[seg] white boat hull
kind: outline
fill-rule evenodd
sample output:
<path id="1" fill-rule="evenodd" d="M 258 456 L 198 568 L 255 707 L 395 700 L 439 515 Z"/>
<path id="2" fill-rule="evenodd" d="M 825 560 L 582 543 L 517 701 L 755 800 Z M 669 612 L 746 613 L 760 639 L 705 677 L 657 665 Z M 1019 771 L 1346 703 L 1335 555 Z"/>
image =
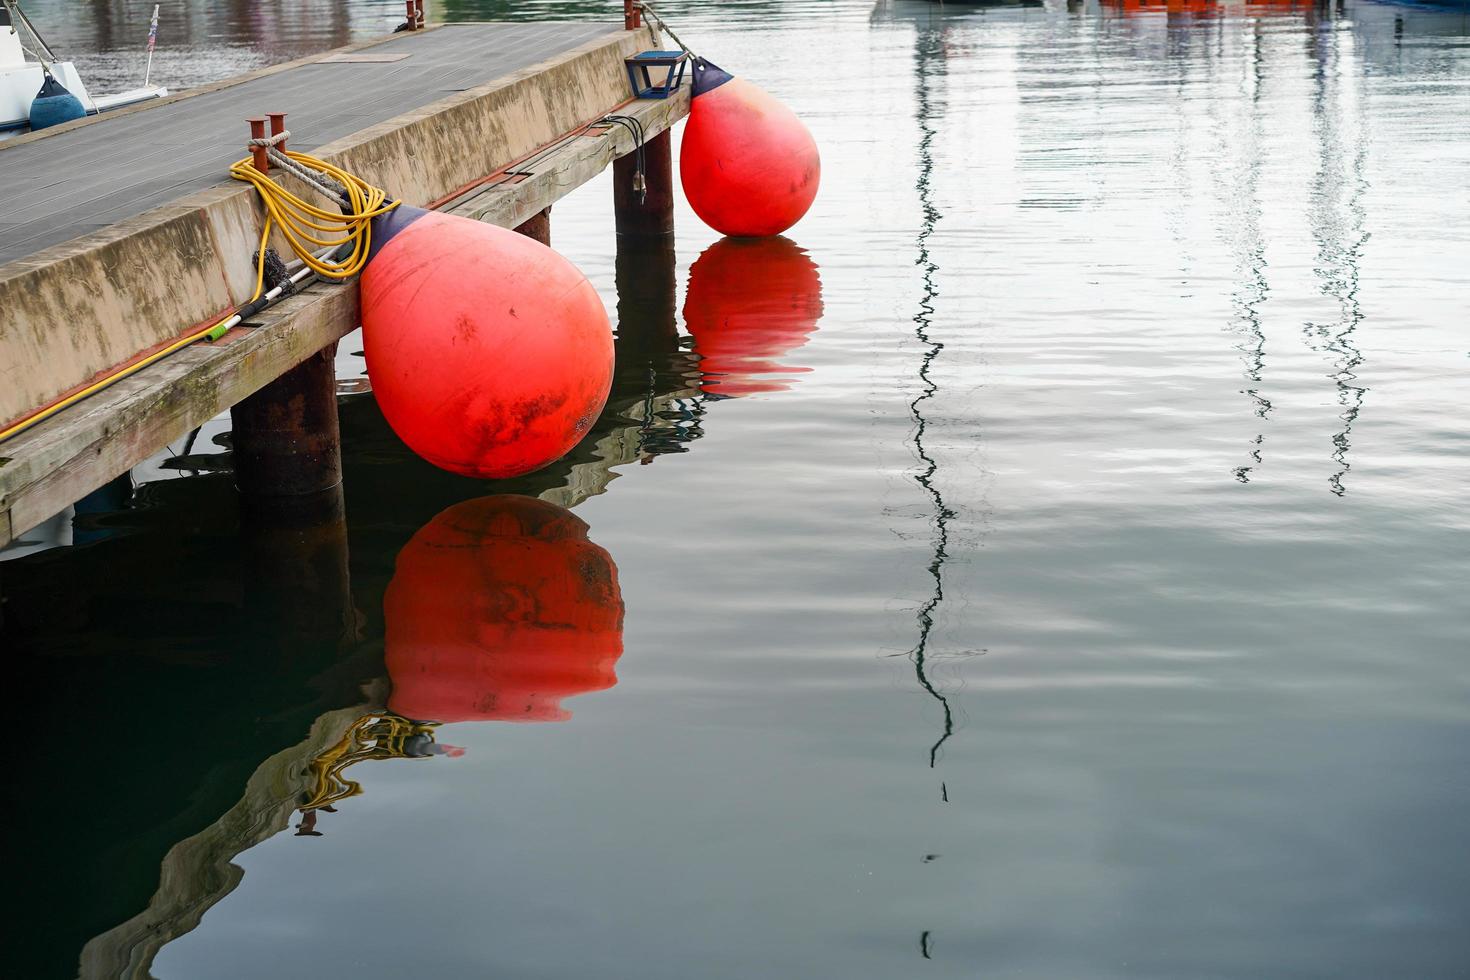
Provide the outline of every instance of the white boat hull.
<path id="1" fill-rule="evenodd" d="M 28 127 L 31 104 L 44 81 L 44 71 L 39 63 L 25 61 L 22 49 L 14 29 L 0 23 L 0 132 Z M 167 89 L 160 86 L 147 86 L 111 95 L 91 97 L 72 62 L 56 62 L 51 65 L 52 73 L 60 83 L 79 99 L 89 115 L 125 107 L 168 95 Z"/>
<path id="2" fill-rule="evenodd" d="M 20 65 L 0 67 L 0 130 L 27 127 L 31 104 L 44 81 L 44 71 L 38 63 L 25 63 Z M 89 113 L 95 111 L 81 79 L 71 62 L 57 62 L 52 64 L 52 73 L 68 90 L 80 100 Z"/>

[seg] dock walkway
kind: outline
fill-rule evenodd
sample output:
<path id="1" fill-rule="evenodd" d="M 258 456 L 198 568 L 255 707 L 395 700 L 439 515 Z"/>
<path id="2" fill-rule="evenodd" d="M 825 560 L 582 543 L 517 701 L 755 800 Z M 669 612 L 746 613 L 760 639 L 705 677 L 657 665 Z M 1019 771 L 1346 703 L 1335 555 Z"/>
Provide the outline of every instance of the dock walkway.
<path id="1" fill-rule="evenodd" d="M 6 193 L 0 203 L 0 429 L 218 318 L 250 297 L 263 212 L 254 189 L 228 178 L 228 165 L 245 155 L 246 118 L 285 111 L 292 149 L 313 153 L 404 200 L 545 237 L 550 205 L 615 162 L 616 224 L 621 237 L 672 234 L 672 197 L 669 128 L 689 111 L 688 85 L 667 100 L 631 100 L 623 59 L 660 45 L 652 28 L 612 23 L 450 24 L 357 44 L 150 104 L 0 143 Z M 318 471 L 282 493 L 341 474 L 335 408 L 331 401 L 330 351 L 360 323 L 356 285 L 316 283 L 256 316 L 213 344 L 194 344 L 0 444 L 0 547 L 226 409 L 235 412 L 237 482 L 247 493 L 269 492 L 275 478 L 258 464 L 247 481 L 239 445 L 242 435 L 289 468 L 295 459 Z M 631 193 L 633 138 L 625 127 L 590 125 L 613 112 L 635 117 L 643 124 L 647 194 Z"/>
<path id="2" fill-rule="evenodd" d="M 398 34 L 333 53 L 272 68 L 128 112 L 106 115 L 54 134 L 45 132 L 0 144 L 0 167 L 6 192 L 0 196 L 0 266 L 211 187 L 229 185 L 228 167 L 244 155 L 244 118 L 269 110 L 289 113 L 292 149 L 311 153 L 321 146 L 451 95 L 468 90 L 620 30 L 622 25 L 602 23 L 483 23 Z"/>

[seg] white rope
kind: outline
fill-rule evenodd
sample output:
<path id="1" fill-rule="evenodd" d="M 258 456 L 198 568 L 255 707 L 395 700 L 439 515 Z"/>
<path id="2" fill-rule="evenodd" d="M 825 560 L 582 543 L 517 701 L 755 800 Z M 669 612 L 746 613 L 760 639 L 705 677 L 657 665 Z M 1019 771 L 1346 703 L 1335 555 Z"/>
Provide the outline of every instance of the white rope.
<path id="1" fill-rule="evenodd" d="M 252 138 L 247 141 L 247 146 L 254 147 L 273 147 L 281 143 L 286 141 L 290 134 L 290 130 L 284 130 L 269 137 L 257 138 Z"/>
<path id="2" fill-rule="evenodd" d="M 289 129 L 265 138 L 252 138 L 246 141 L 249 147 L 265 147 L 271 162 L 319 191 L 336 202 L 340 202 L 346 194 L 346 188 L 334 180 L 299 164 L 276 148 L 279 144 L 284 143 L 290 135 Z"/>
<path id="3" fill-rule="evenodd" d="M 648 3 L 638 3 L 639 8 L 650 17 L 661 31 L 665 33 L 692 59 L 699 60 L 698 56 L 675 34 Z"/>
<path id="4" fill-rule="evenodd" d="M 44 60 L 38 55 L 38 60 L 54 62 L 58 61 L 57 57 L 26 14 L 13 0 L 5 0 L 4 6 L 13 14 L 12 19 L 26 27 L 39 47 L 45 54 Z"/>

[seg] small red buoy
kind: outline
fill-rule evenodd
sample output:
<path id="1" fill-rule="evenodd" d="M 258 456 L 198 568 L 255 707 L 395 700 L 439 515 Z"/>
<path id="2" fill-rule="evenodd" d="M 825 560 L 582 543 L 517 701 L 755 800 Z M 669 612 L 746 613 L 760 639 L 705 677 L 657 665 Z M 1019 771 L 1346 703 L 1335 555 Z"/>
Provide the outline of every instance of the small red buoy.
<path id="1" fill-rule="evenodd" d="M 810 368 L 780 363 L 781 358 L 805 344 L 824 311 L 818 267 L 805 251 L 784 236 L 757 239 L 724 238 L 710 246 L 691 265 L 683 315 L 700 361 L 702 391 L 715 396 L 734 397 L 787 390 L 791 379 L 759 376 L 805 373 Z"/>
<path id="2" fill-rule="evenodd" d="M 615 563 L 607 552 L 587 539 L 588 525 L 560 506 L 528 496 L 497 495 L 464 502 L 442 512 L 416 533 L 397 557 L 395 573 L 384 596 L 386 665 L 393 685 L 388 709 L 419 721 L 561 721 L 571 716 L 559 703 L 564 698 L 615 686 L 615 664 L 622 651 L 623 606 Z"/>
<path id="3" fill-rule="evenodd" d="M 612 329 L 599 295 L 576 267 L 553 250 L 525 236 L 473 220 L 402 206 L 374 221 L 371 257 L 361 277 L 361 302 L 367 372 L 378 403 L 392 429 L 415 452 L 440 468 L 478 478 L 503 478 L 531 472 L 563 456 L 588 432 L 605 404 L 611 383 L 613 356 Z"/>
<path id="4" fill-rule="evenodd" d="M 794 112 L 756 85 L 732 76 L 703 58 L 693 60 L 692 101 L 680 151 L 680 175 L 686 197 L 699 217 L 722 235 L 756 237 L 780 234 L 806 214 L 817 192 L 820 176 L 820 157 L 814 138 Z"/>

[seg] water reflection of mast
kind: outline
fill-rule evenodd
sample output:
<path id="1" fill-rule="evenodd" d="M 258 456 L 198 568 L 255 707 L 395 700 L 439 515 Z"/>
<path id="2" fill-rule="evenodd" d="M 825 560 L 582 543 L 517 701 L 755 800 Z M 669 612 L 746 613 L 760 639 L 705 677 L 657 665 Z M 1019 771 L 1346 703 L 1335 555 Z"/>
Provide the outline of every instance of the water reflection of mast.
<path id="1" fill-rule="evenodd" d="M 1247 338 L 1238 349 L 1242 354 L 1248 386 L 1243 392 L 1251 399 L 1255 416 L 1265 421 L 1273 405 L 1261 392 L 1264 363 L 1265 338 L 1259 308 L 1269 294 L 1269 285 L 1265 276 L 1265 246 L 1261 230 L 1262 212 L 1259 199 L 1259 184 L 1261 168 L 1259 104 L 1262 90 L 1261 24 L 1255 23 L 1251 34 L 1249 120 L 1246 130 L 1247 138 L 1238 151 L 1245 159 L 1232 197 L 1241 203 L 1241 226 L 1237 232 L 1235 246 L 1243 278 L 1232 298 L 1236 319 L 1244 326 Z M 1251 441 L 1250 458 L 1254 462 L 1237 467 L 1234 472 L 1240 483 L 1249 483 L 1249 473 L 1260 463 L 1264 432 L 1258 432 Z"/>
<path id="2" fill-rule="evenodd" d="M 933 479 L 938 469 L 937 461 L 928 453 L 924 440 L 928 424 L 922 408 L 939 390 L 931 375 L 933 364 L 945 346 L 930 335 L 938 290 L 936 278 L 939 267 L 933 260 L 928 242 L 941 215 L 934 203 L 932 178 L 934 163 L 932 146 L 936 135 L 934 122 L 938 114 L 930 98 L 927 83 L 935 61 L 942 65 L 943 30 L 920 29 L 916 41 L 916 92 L 917 120 L 920 133 L 917 187 L 923 218 L 917 240 L 918 254 L 916 263 L 922 271 L 923 291 L 918 313 L 913 316 L 915 334 L 925 349 L 917 372 L 922 389 L 909 405 L 914 424 L 913 446 L 922 466 L 915 478 L 930 499 L 934 509 L 932 544 L 934 553 L 927 569 L 933 581 L 933 592 L 917 611 L 919 638 L 908 654 L 913 663 L 918 683 L 941 707 L 943 715 L 942 733 L 929 750 L 929 767 L 934 768 L 940 748 L 953 735 L 953 714 L 948 699 L 935 687 L 928 674 L 928 646 L 936 610 L 944 599 L 943 565 L 947 559 L 949 521 L 956 515 L 947 505 Z M 942 786 L 942 795 L 947 801 L 947 787 Z"/>
<path id="3" fill-rule="evenodd" d="M 1342 480 L 1351 467 L 1348 458 L 1352 425 L 1359 414 L 1367 388 L 1356 384 L 1355 370 L 1365 358 L 1350 339 L 1364 316 L 1358 299 L 1360 254 L 1369 235 L 1364 231 L 1365 211 L 1361 201 L 1367 183 L 1364 174 L 1366 148 L 1361 129 L 1353 133 L 1351 157 L 1343 150 L 1348 140 L 1337 118 L 1330 115 L 1328 103 L 1328 60 L 1340 69 L 1340 34 L 1329 26 L 1320 26 L 1310 35 L 1315 60 L 1313 114 L 1321 161 L 1310 194 L 1309 218 L 1318 247 L 1317 273 L 1323 294 L 1335 298 L 1339 307 L 1337 320 L 1329 324 L 1306 323 L 1304 327 L 1306 342 L 1315 350 L 1332 354 L 1337 369 L 1330 376 L 1336 385 L 1342 428 L 1333 435 L 1332 458 L 1339 468 L 1328 480 L 1332 492 L 1340 497 L 1347 492 Z M 1343 75 L 1339 70 L 1335 76 L 1340 86 Z"/>

